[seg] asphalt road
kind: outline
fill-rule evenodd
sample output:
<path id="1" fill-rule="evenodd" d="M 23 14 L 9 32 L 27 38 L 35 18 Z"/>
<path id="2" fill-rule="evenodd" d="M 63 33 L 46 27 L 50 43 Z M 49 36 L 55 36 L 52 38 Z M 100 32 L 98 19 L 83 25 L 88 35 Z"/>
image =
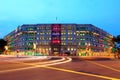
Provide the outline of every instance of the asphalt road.
<path id="1" fill-rule="evenodd" d="M 66 58 L 53 58 L 49 60 L 39 61 L 40 60 L 33 62 L 35 61 L 19 61 L 4 59 L 0 59 L 0 80 L 120 80 L 120 60 L 113 60 L 106 58 L 95 58 L 87 59 L 89 58 L 72 57 L 72 61 L 66 62 L 67 63 L 62 63 L 60 62 L 64 62 L 70 59 Z M 48 64 L 52 64 L 53 65 L 48 65 Z M 62 64 L 57 64 L 60 63 Z"/>

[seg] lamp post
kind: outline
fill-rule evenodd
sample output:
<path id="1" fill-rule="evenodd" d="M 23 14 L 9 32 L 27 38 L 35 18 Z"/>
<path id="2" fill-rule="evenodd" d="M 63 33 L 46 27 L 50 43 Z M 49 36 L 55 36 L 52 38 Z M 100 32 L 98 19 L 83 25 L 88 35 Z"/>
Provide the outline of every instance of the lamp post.
<path id="1" fill-rule="evenodd" d="M 112 48 L 114 47 L 110 46 L 109 49 L 109 56 L 111 56 Z"/>
<path id="2" fill-rule="evenodd" d="M 35 56 L 36 48 L 36 43 L 33 43 L 34 54 Z"/>
<path id="3" fill-rule="evenodd" d="M 85 44 L 87 45 L 86 48 L 86 53 L 88 57 L 88 55 L 91 56 L 92 55 L 90 51 L 90 43 L 87 43 L 89 44 Z"/>
<path id="4" fill-rule="evenodd" d="M 5 46 L 5 54 L 7 54 L 8 48 L 8 46 Z"/>

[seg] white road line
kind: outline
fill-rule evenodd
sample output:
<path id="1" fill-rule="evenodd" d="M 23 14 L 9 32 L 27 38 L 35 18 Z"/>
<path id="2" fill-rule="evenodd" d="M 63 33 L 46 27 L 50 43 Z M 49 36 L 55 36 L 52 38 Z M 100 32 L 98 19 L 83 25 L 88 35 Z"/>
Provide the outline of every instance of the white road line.
<path id="1" fill-rule="evenodd" d="M 5 70 L 0 71 L 0 73 L 5 73 L 10 72 L 23 70 L 35 68 L 48 66 L 61 64 L 69 62 L 73 59 L 69 58 L 68 59 L 68 60 L 61 62 L 52 63 L 50 64 L 38 65 L 30 63 L 17 62 L 13 62 L 13 63 L 17 63 L 27 65 L 29 65 L 33 67 L 29 67 L 19 68 L 15 69 Z M 63 58 L 62 60 L 64 60 Z M 58 60 L 57 59 L 57 61 L 58 61 Z"/>
<path id="2" fill-rule="evenodd" d="M 45 62 L 33 63 L 36 64 L 41 64 L 50 63 L 59 62 L 65 60 L 64 56 L 63 58 L 59 60 L 49 61 Z"/>

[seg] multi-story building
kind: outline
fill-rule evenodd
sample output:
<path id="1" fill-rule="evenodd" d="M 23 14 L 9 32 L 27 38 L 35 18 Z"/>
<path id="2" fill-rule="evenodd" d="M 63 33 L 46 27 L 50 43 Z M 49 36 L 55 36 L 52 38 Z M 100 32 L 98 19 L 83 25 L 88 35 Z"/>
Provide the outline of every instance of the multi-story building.
<path id="1" fill-rule="evenodd" d="M 113 45 L 111 41 L 113 37 L 113 36 L 101 29 L 91 24 L 26 24 L 24 25 L 18 27 L 18 28 L 7 35 L 5 36 L 5 40 L 9 41 L 8 42 L 9 49 L 12 51 L 18 51 L 16 50 L 23 51 L 35 51 L 41 54 L 57 54 L 69 52 L 71 54 L 77 54 L 82 51 L 85 51 L 90 50 L 94 52 L 102 52 L 106 50 L 106 48 L 112 47 Z"/>

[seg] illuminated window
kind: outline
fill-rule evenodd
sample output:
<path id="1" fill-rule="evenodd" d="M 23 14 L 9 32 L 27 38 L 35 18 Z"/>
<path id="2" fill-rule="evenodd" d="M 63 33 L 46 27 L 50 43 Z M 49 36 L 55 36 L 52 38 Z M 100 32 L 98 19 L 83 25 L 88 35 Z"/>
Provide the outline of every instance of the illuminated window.
<path id="1" fill-rule="evenodd" d="M 81 42 L 80 45 L 84 46 L 85 44 L 85 42 Z"/>
<path id="2" fill-rule="evenodd" d="M 39 33 L 40 32 L 36 33 L 39 34 Z"/>
<path id="3" fill-rule="evenodd" d="M 73 51 L 73 48 L 70 49 Z"/>
<path id="4" fill-rule="evenodd" d="M 68 37 L 68 40 L 72 40 L 74 38 Z"/>
<path id="5" fill-rule="evenodd" d="M 69 30 L 72 30 L 72 26 L 70 24 L 68 27 Z"/>
<path id="6" fill-rule="evenodd" d="M 61 39 L 62 40 L 66 40 L 66 36 L 62 36 Z"/>
<path id="7" fill-rule="evenodd" d="M 46 29 L 50 30 L 51 29 L 50 26 L 46 26 Z"/>
<path id="8" fill-rule="evenodd" d="M 64 44 L 65 45 L 66 45 L 65 41 Z"/>
<path id="9" fill-rule="evenodd" d="M 82 35 L 84 36 L 86 34 L 83 33 Z"/>
<path id="10" fill-rule="evenodd" d="M 66 33 L 61 32 L 63 33 L 60 34 L 65 35 Z"/>
<path id="11" fill-rule="evenodd" d="M 36 28 L 39 30 L 39 27 Z"/>
<path id="12" fill-rule="evenodd" d="M 70 40 L 70 38 L 67 39 Z"/>
<path id="13" fill-rule="evenodd" d="M 64 35 L 66 34 L 66 31 L 64 30 L 62 30 L 61 34 Z"/>
<path id="14" fill-rule="evenodd" d="M 61 40 L 55 39 L 51 42 L 55 44 L 60 43 L 60 41 Z"/>
<path id="15" fill-rule="evenodd" d="M 68 48 L 68 52 L 70 49 L 71 48 Z"/>
<path id="16" fill-rule="evenodd" d="M 74 36 L 76 34 L 74 31 Z"/>
<path id="17" fill-rule="evenodd" d="M 48 49 L 51 50 L 51 48 Z"/>
<path id="18" fill-rule="evenodd" d="M 29 41 L 34 40 L 34 38 L 28 38 Z"/>
<path id="19" fill-rule="evenodd" d="M 63 45 L 66 45 L 66 43 L 64 42 L 60 43 Z"/>
<path id="20" fill-rule="evenodd" d="M 73 49 L 76 50 L 76 48 Z"/>
<path id="21" fill-rule="evenodd" d="M 66 40 L 66 38 L 63 39 Z"/>
<path id="22" fill-rule="evenodd" d="M 66 27 L 62 25 L 61 29 L 64 30 L 66 30 Z"/>
<path id="23" fill-rule="evenodd" d="M 80 38 L 80 40 L 85 40 L 85 38 Z"/>
<path id="24" fill-rule="evenodd" d="M 44 40 L 44 37 L 40 37 L 40 40 Z"/>
<path id="25" fill-rule="evenodd" d="M 72 42 L 68 42 L 68 45 L 72 45 Z"/>
<path id="26" fill-rule="evenodd" d="M 87 41 L 85 44 L 86 45 L 88 45 Z"/>
<path id="27" fill-rule="evenodd" d="M 31 27 L 29 27 L 28 30 L 33 30 L 33 28 Z"/>
<path id="28" fill-rule="evenodd" d="M 56 51 L 59 49 L 55 48 L 53 49 Z"/>
<path id="29" fill-rule="evenodd" d="M 68 35 L 71 35 L 72 33 L 72 31 L 70 30 L 68 30 Z"/>
<path id="30" fill-rule="evenodd" d="M 50 42 L 46 42 L 46 45 L 50 44 L 48 43 Z"/>

